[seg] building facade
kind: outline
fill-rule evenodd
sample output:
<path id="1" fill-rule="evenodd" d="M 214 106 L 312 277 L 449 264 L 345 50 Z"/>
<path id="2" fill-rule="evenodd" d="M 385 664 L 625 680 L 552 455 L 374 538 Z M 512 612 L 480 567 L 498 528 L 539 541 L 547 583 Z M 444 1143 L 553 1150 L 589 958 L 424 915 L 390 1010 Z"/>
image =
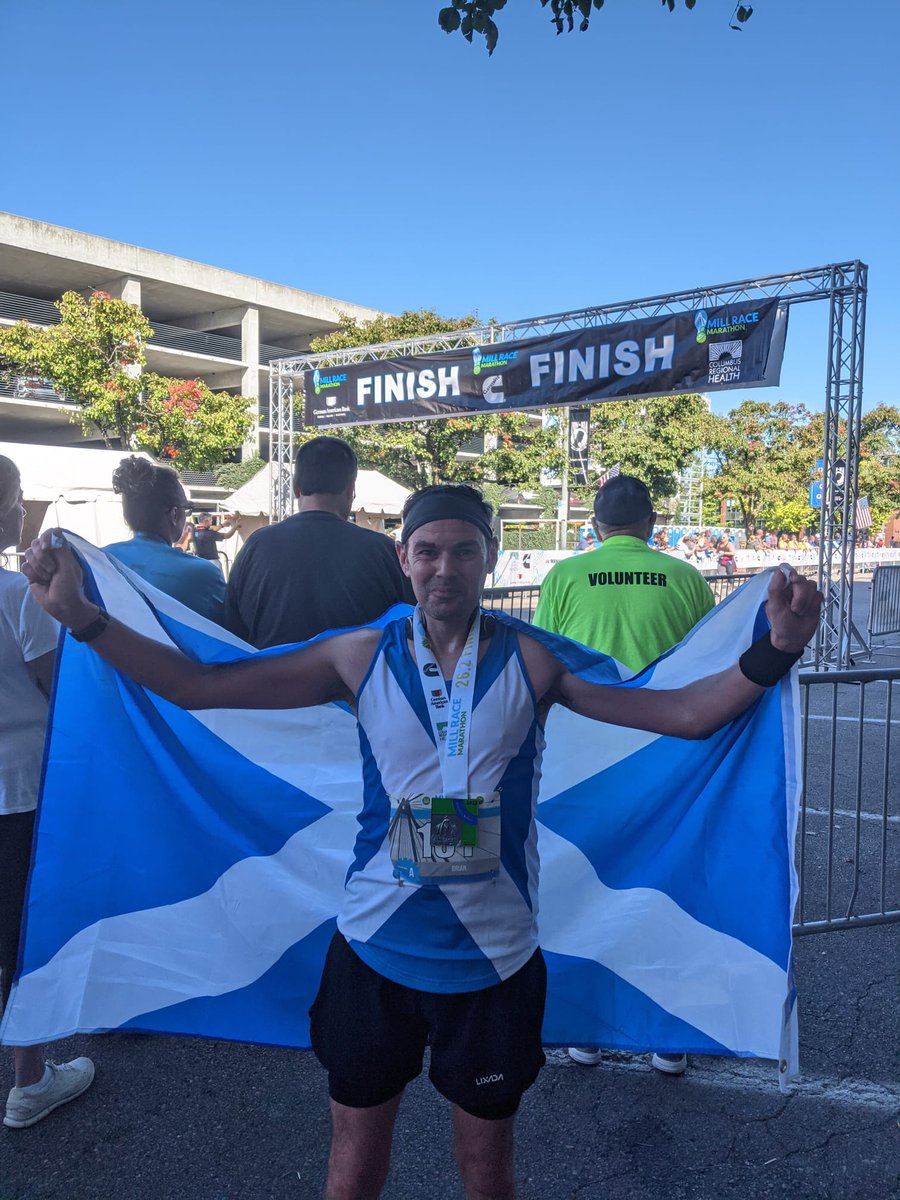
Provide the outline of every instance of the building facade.
<path id="1" fill-rule="evenodd" d="M 247 449 L 269 458 L 269 362 L 307 349 L 312 339 L 336 330 L 341 313 L 365 322 L 379 315 L 376 310 L 120 242 L 0 212 L 0 326 L 23 320 L 46 326 L 59 320 L 53 302 L 69 289 L 87 295 L 98 289 L 139 306 L 152 323 L 154 334 L 146 348 L 148 370 L 175 377 L 201 379 L 211 387 L 252 398 L 255 421 Z M 10 383 L 0 383 L 0 440 L 19 443 L 100 446 L 103 440 L 83 436 L 80 424 L 68 418 L 78 410 L 61 399 L 44 381 L 18 377 Z"/>

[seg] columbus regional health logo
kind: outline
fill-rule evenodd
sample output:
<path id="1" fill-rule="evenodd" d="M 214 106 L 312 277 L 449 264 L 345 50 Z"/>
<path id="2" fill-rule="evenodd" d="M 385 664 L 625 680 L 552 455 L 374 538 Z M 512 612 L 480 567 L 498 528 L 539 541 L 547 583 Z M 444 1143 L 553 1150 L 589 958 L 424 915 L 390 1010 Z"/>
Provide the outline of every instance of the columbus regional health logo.
<path id="1" fill-rule="evenodd" d="M 708 384 L 715 384 L 734 383 L 740 379 L 741 372 L 743 343 L 739 340 L 709 343 L 709 363 Z"/>
<path id="2" fill-rule="evenodd" d="M 478 378 L 484 370 L 494 372 L 507 366 L 518 358 L 518 351 L 491 351 L 483 352 L 479 346 L 472 349 L 473 365 L 473 374 Z M 502 375 L 493 373 L 486 376 L 482 381 L 482 394 L 486 403 L 498 405 L 505 402 Z"/>

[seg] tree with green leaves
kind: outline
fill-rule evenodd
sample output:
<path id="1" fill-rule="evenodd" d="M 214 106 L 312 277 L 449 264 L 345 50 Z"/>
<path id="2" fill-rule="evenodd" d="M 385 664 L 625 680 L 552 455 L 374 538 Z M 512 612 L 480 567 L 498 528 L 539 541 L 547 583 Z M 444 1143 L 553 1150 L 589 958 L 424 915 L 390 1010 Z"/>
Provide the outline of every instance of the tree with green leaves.
<path id="1" fill-rule="evenodd" d="M 868 496 L 873 529 L 879 528 L 900 508 L 900 408 L 882 404 L 861 415 L 859 450 L 860 454 L 857 496 Z M 810 448 L 806 462 L 807 474 L 811 471 L 817 458 L 821 458 L 824 439 L 824 414 L 814 414 L 810 424 Z M 846 438 L 846 429 L 843 421 L 838 428 L 838 444 Z"/>
<path id="2" fill-rule="evenodd" d="M 873 529 L 878 529 L 900 509 L 900 408 L 882 404 L 863 414 L 861 423 L 858 495 L 868 495 Z"/>
<path id="3" fill-rule="evenodd" d="M 316 353 L 403 340 L 423 336 L 468 329 L 480 325 L 478 317 L 473 313 L 460 318 L 449 318 L 438 315 L 434 309 L 406 310 L 398 315 L 381 314 L 365 322 L 357 322 L 353 317 L 343 313 L 338 316 L 339 328 L 333 332 L 313 340 L 310 345 L 311 352 Z"/>
<path id="4" fill-rule="evenodd" d="M 0 358 L 6 374 L 28 374 L 52 381 L 58 392 L 79 407 L 78 417 L 86 437 L 98 431 L 107 443 L 116 439 L 123 449 L 145 448 L 178 468 L 200 470 L 218 464 L 229 451 L 240 445 L 252 426 L 249 398 L 214 392 L 203 381 L 169 378 L 145 371 L 147 342 L 153 335 L 152 326 L 139 307 L 97 291 L 87 297 L 68 291 L 55 305 L 60 315 L 59 323 L 44 328 L 22 321 L 7 329 L 0 329 Z"/>
<path id="5" fill-rule="evenodd" d="M 723 417 L 712 417 L 710 447 L 717 465 L 716 473 L 710 481 L 708 490 L 718 499 L 731 498 L 737 503 L 745 529 L 756 528 L 766 506 L 797 499 L 808 487 L 815 446 L 822 447 L 821 437 L 817 443 L 811 414 L 803 405 L 747 400 Z"/>
<path id="6" fill-rule="evenodd" d="M 711 444 L 718 468 L 706 491 L 715 499 L 732 498 L 737 502 L 748 530 L 760 524 L 771 530 L 797 531 L 818 526 L 821 512 L 808 506 L 809 486 L 816 462 L 823 454 L 825 414 L 809 412 L 803 405 L 746 401 L 725 417 L 714 418 L 714 434 Z M 861 416 L 858 496 L 868 495 L 874 529 L 880 527 L 900 506 L 900 408 L 881 404 Z M 846 438 L 846 429 L 842 424 L 837 431 L 839 444 Z"/>
<path id="7" fill-rule="evenodd" d="M 428 420 L 343 427 L 333 430 L 354 447 L 362 467 L 380 470 L 405 486 L 415 488 L 434 483 L 461 481 L 474 482 L 492 481 L 511 488 L 536 488 L 542 467 L 561 469 L 562 453 L 555 431 L 543 429 L 535 414 L 512 412 L 476 414 Z M 474 314 L 458 319 L 441 317 L 432 310 L 409 310 L 397 316 L 383 316 L 361 323 L 342 315 L 339 330 L 310 344 L 313 352 L 344 349 L 469 328 L 478 323 Z M 459 460 L 458 455 L 479 436 L 485 436 L 485 449 L 472 458 Z M 318 430 L 308 430 L 299 436 L 301 442 L 317 436 Z"/>
<path id="8" fill-rule="evenodd" d="M 52 381 L 58 391 L 80 407 L 81 424 L 86 435 L 97 429 L 104 438 L 119 437 L 124 448 L 129 447 L 138 423 L 137 415 L 143 385 L 140 373 L 146 362 L 145 344 L 152 335 L 150 323 L 137 306 L 110 298 L 107 292 L 95 291 L 88 299 L 75 292 L 67 292 L 54 304 L 60 315 L 59 323 L 45 328 L 22 321 L 9 328 L 0 330 L 0 358 L 5 364 L 5 374 L 28 374 Z"/>
<path id="9" fill-rule="evenodd" d="M 622 472 L 636 476 L 646 483 L 656 504 L 674 495 L 678 486 L 677 475 L 688 466 L 694 454 L 706 445 L 710 435 L 710 418 L 704 399 L 696 393 L 654 398 L 604 402 L 591 407 L 590 458 L 608 468 L 620 462 Z"/>
<path id="10" fill-rule="evenodd" d="M 232 491 L 237 490 L 254 477 L 265 467 L 266 463 L 258 454 L 254 453 L 240 462 L 232 462 L 219 465 L 215 471 L 217 486 Z"/>
<path id="11" fill-rule="evenodd" d="M 765 529 L 777 532 L 799 533 L 804 530 L 818 531 L 820 520 L 819 510 L 809 507 L 808 482 L 806 490 L 786 499 L 768 499 L 763 502 L 759 515 L 760 522 Z"/>
<path id="12" fill-rule="evenodd" d="M 140 412 L 140 420 L 133 437 L 135 444 L 180 469 L 202 471 L 220 465 L 224 453 L 241 445 L 252 427 L 253 419 L 249 411 L 247 398 L 224 392 L 214 392 L 202 380 L 173 378 L 147 373 L 143 377 L 143 396 Z"/>
<path id="13" fill-rule="evenodd" d="M 470 44 L 476 34 L 483 37 L 489 56 L 493 53 L 499 39 L 499 30 L 493 16 L 506 6 L 506 0 L 453 0 L 452 4 L 441 8 L 438 14 L 439 27 L 446 33 L 460 32 Z M 592 11 L 601 10 L 605 0 L 540 0 L 542 8 L 550 7 L 551 21 L 558 35 L 565 30 L 572 32 L 576 25 L 581 33 L 588 31 Z M 729 27 L 738 32 L 754 11 L 751 6 L 738 3 L 731 11 Z M 673 13 L 676 8 L 676 0 L 661 0 L 662 7 Z M 684 7 L 688 10 L 695 8 L 696 0 L 683 0 Z"/>

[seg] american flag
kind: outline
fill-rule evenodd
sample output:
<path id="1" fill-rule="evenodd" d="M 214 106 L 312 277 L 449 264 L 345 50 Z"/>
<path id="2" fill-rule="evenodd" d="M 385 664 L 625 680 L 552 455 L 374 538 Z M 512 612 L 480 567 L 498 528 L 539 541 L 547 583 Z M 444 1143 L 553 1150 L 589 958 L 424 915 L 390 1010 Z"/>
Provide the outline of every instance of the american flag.
<path id="1" fill-rule="evenodd" d="M 616 464 L 598 476 L 597 485 L 598 490 L 604 486 L 610 479 L 614 478 L 620 474 L 621 466 L 620 462 Z"/>
<path id="2" fill-rule="evenodd" d="M 856 503 L 855 510 L 855 526 L 857 530 L 867 530 L 871 528 L 872 521 L 869 503 L 869 498 L 867 495 L 859 498 Z"/>

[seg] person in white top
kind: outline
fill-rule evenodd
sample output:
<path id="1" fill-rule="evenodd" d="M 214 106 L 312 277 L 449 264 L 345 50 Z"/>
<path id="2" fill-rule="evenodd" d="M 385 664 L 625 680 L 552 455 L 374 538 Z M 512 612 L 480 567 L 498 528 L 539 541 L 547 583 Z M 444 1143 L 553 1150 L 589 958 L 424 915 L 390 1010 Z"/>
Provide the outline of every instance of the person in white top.
<path id="1" fill-rule="evenodd" d="M 24 575 L 0 567 L 0 988 L 3 1007 L 7 1002 L 18 957 L 19 932 L 29 866 L 54 658 L 59 626 L 33 600 Z M 81 1094 L 91 1084 L 95 1070 L 90 1060 L 82 1057 L 65 1064 L 45 1063 L 43 1046 L 15 1047 L 15 1083 L 7 1101 L 4 1125 L 20 1129 L 34 1124 L 54 1109 Z M 25 512 L 19 472 L 12 460 L 0 455 L 0 551 L 19 544 Z"/>

